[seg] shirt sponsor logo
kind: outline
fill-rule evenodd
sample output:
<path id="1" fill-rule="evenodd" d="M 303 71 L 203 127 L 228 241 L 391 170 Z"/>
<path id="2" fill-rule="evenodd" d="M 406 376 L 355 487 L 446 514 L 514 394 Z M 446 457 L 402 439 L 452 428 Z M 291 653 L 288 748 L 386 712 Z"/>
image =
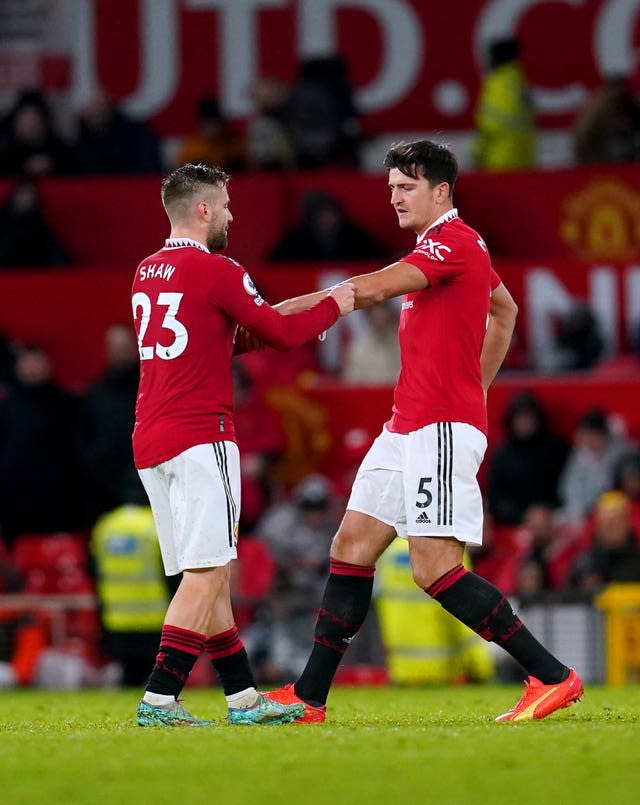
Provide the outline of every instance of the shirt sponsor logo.
<path id="1" fill-rule="evenodd" d="M 414 302 L 413 300 L 409 300 L 402 303 L 402 310 L 412 309 L 414 306 Z"/>
<path id="2" fill-rule="evenodd" d="M 451 253 L 451 249 L 440 242 L 434 241 L 430 238 L 425 238 L 421 243 L 416 250 L 426 256 L 430 259 L 435 260 L 444 261 L 446 258 L 442 252 Z"/>

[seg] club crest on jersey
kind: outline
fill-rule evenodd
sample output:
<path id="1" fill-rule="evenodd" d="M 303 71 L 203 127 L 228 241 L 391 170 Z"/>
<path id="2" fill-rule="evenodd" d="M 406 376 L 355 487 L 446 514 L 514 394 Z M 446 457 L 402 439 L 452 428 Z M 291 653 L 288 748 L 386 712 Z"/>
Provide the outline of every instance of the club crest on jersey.
<path id="1" fill-rule="evenodd" d="M 263 298 L 259 295 L 258 291 L 251 278 L 246 272 L 243 277 L 243 286 L 245 290 L 249 295 L 254 297 L 254 301 L 257 306 L 261 306 L 264 302 Z"/>
<path id="2" fill-rule="evenodd" d="M 420 244 L 416 250 L 417 251 L 422 253 L 430 259 L 435 260 L 444 261 L 446 258 L 443 252 L 451 253 L 451 249 L 445 245 L 430 238 L 425 238 Z"/>

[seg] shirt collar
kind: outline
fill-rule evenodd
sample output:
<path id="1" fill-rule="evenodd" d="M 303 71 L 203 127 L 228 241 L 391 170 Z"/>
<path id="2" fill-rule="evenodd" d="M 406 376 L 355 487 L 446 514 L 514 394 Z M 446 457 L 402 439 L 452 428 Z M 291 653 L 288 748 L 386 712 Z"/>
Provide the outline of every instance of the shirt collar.
<path id="1" fill-rule="evenodd" d="M 196 248 L 206 253 L 210 253 L 209 249 L 201 243 L 190 238 L 169 238 L 165 240 L 164 248 L 166 249 L 190 247 Z"/>
<path id="2" fill-rule="evenodd" d="M 427 233 L 435 227 L 440 225 L 446 222 L 453 220 L 458 217 L 458 212 L 457 208 L 452 208 L 442 215 L 437 219 L 421 234 L 417 238 L 417 243 L 420 243 Z"/>

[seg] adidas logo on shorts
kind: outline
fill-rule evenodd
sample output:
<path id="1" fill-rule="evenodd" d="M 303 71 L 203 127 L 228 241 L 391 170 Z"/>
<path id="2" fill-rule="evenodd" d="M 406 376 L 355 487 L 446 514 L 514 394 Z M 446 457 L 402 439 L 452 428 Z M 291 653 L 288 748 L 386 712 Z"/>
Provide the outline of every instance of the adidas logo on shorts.
<path id="1" fill-rule="evenodd" d="M 417 517 L 416 522 L 418 524 L 424 524 L 431 523 L 431 521 L 426 512 L 423 512 Z"/>

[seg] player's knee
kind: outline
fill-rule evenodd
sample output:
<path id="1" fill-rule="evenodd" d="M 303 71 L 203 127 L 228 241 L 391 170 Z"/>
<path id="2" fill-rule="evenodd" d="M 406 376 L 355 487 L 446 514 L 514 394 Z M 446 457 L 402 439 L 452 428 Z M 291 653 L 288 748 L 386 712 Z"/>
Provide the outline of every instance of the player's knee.
<path id="1" fill-rule="evenodd" d="M 209 606 L 216 599 L 218 595 L 228 587 L 228 579 L 229 579 L 227 566 L 221 567 L 213 567 L 184 570 L 180 586 L 194 598 L 200 599 Z"/>
<path id="2" fill-rule="evenodd" d="M 367 564 L 362 561 L 363 546 L 362 535 L 354 529 L 350 528 L 343 523 L 334 537 L 331 546 L 331 558 L 354 564 Z"/>
<path id="3" fill-rule="evenodd" d="M 427 564 L 413 561 L 412 566 L 412 573 L 414 581 L 421 589 L 426 590 L 445 574 L 454 567 L 458 563 L 441 563 L 435 562 L 432 564 Z"/>
<path id="4" fill-rule="evenodd" d="M 412 567 L 412 573 L 415 584 L 423 590 L 428 588 L 438 577 L 427 567 L 420 565 L 414 565 Z"/>

